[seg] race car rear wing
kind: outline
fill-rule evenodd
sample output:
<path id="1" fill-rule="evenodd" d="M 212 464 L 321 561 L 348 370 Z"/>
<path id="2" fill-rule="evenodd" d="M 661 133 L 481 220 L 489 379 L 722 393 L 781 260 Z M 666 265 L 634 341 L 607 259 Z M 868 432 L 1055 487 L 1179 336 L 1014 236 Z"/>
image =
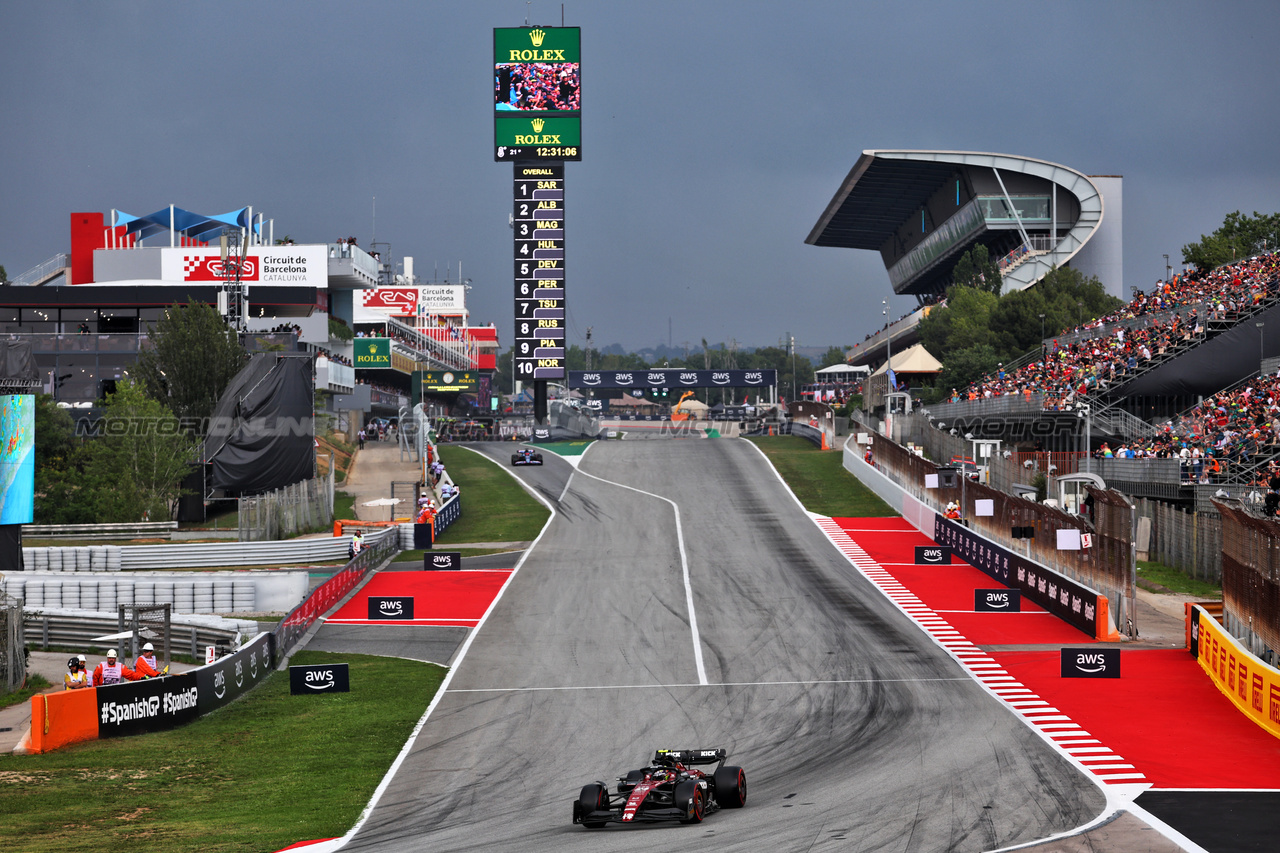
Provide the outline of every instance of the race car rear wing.
<path id="1" fill-rule="evenodd" d="M 652 763 L 659 765 L 678 763 L 686 765 L 701 765 L 721 763 L 727 758 L 727 751 L 722 748 L 719 749 L 683 750 L 657 749 Z"/>

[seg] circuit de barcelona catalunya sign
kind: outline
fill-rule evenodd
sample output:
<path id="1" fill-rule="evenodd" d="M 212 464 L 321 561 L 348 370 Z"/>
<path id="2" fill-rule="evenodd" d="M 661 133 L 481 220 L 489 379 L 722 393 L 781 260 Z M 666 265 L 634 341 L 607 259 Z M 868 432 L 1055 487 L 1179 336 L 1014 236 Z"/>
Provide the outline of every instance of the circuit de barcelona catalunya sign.
<path id="1" fill-rule="evenodd" d="M 568 386 L 573 389 L 592 388 L 628 389 L 637 388 L 695 388 L 724 387 L 735 388 L 770 387 L 776 385 L 777 373 L 776 369 L 750 370 L 737 369 L 723 370 L 689 370 L 670 368 L 623 371 L 568 371 Z"/>

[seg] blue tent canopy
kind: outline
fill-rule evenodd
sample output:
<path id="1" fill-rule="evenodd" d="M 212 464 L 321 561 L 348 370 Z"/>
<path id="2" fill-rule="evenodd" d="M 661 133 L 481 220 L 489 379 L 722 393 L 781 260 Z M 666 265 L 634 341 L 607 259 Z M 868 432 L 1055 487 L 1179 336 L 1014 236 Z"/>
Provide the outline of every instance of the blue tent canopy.
<path id="1" fill-rule="evenodd" d="M 228 227 L 246 228 L 250 226 L 248 207 L 218 215 L 206 216 L 175 207 L 167 207 L 146 216 L 136 216 L 117 210 L 115 224 L 126 226 L 126 234 L 136 234 L 140 240 L 170 230 L 171 210 L 173 230 L 189 237 L 199 239 L 211 233 L 217 233 Z M 254 233 L 260 233 L 260 224 L 253 223 Z"/>

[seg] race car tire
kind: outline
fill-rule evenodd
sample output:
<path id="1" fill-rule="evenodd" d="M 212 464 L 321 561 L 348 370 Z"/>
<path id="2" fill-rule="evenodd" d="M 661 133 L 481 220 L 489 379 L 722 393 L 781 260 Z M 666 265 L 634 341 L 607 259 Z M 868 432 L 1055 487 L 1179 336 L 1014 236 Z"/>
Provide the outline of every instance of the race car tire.
<path id="1" fill-rule="evenodd" d="M 606 788 L 602 785 L 594 783 L 583 786 L 577 805 L 578 814 L 584 818 L 592 812 L 606 810 L 609 806 L 609 796 Z M 589 822 L 584 819 L 582 823 L 584 827 L 591 829 L 604 827 L 606 822 L 598 821 Z"/>
<path id="2" fill-rule="evenodd" d="M 747 790 L 745 773 L 741 767 L 731 766 L 723 766 L 716 770 L 713 776 L 717 804 L 724 808 L 740 808 L 745 805 Z"/>
<path id="3" fill-rule="evenodd" d="M 519 454 L 513 454 L 511 458 L 511 462 L 513 465 L 518 463 L 519 458 Z"/>
<path id="4" fill-rule="evenodd" d="M 644 770 L 634 770 L 628 772 L 624 780 L 620 781 L 617 787 L 619 794 L 628 793 L 638 784 L 644 780 Z"/>
<path id="5" fill-rule="evenodd" d="M 703 819 L 705 812 L 706 802 L 704 793 L 701 787 L 694 781 L 685 781 L 676 786 L 673 799 L 675 806 L 688 816 L 681 818 L 681 823 L 690 824 L 700 823 Z"/>

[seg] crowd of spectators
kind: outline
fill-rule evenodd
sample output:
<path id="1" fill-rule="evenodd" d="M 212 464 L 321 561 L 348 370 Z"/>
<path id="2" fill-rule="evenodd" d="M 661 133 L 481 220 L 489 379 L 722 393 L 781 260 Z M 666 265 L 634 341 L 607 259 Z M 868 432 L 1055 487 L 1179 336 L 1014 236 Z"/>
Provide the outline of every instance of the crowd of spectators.
<path id="1" fill-rule="evenodd" d="M 1060 335 L 1075 340 L 1046 342 L 1039 359 L 1008 373 L 1001 364 L 994 375 L 987 375 L 962 392 L 952 389 L 950 399 L 955 401 L 1014 395 L 1042 395 L 1045 409 L 1061 410 L 1101 392 L 1141 370 L 1145 363 L 1193 343 L 1204 335 L 1207 320 L 1232 321 L 1250 312 L 1253 306 L 1280 292 L 1280 255 L 1272 252 L 1202 274 L 1179 275 L 1157 283 L 1150 293 L 1138 292 L 1133 300 L 1118 311 L 1090 321 Z"/>
<path id="2" fill-rule="evenodd" d="M 575 63 L 522 63 L 500 65 L 495 76 L 495 102 L 499 109 L 544 111 L 580 110 L 580 83 L 579 66 Z"/>

